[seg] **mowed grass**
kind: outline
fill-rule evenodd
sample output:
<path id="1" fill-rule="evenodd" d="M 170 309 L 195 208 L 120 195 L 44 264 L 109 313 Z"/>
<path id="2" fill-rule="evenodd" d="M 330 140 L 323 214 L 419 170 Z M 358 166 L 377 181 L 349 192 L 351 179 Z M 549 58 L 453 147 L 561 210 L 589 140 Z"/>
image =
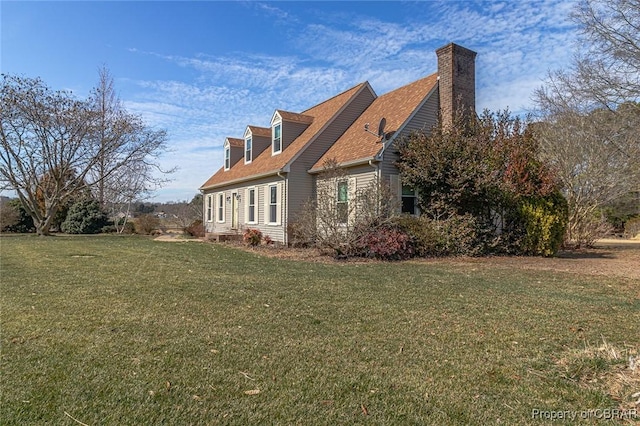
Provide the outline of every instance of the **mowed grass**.
<path id="1" fill-rule="evenodd" d="M 638 283 L 626 280 L 442 263 L 312 263 L 268 258 L 221 245 L 198 243 L 165 243 L 139 237 L 50 237 L 12 236 L 0 238 L 1 296 L 0 423 L 4 425 L 57 424 L 117 425 L 134 424 L 283 424 L 431 424 L 435 425 L 540 424 L 532 415 L 532 409 L 577 411 L 614 408 L 620 404 L 600 386 L 580 380 L 581 365 L 567 366 L 559 361 L 573 351 L 605 342 L 625 352 L 640 348 Z M 613 362 L 595 363 L 602 370 L 616 367 Z"/>

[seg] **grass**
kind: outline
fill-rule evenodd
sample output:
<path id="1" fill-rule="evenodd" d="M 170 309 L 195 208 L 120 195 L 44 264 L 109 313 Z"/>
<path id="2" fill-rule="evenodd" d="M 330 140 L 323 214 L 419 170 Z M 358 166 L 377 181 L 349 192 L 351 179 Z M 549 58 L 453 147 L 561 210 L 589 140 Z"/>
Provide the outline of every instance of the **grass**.
<path id="1" fill-rule="evenodd" d="M 624 279 L 607 279 L 547 272 L 413 262 L 328 264 L 272 259 L 220 245 L 191 243 L 163 243 L 140 237 L 50 237 L 0 237 L 1 298 L 0 421 L 3 425 L 55 424 L 305 424 L 432 424 L 436 425 L 541 424 L 531 416 L 534 409 L 573 411 L 615 408 L 628 403 L 634 390 L 628 386 L 613 395 L 602 381 L 624 367 L 624 357 L 586 357 L 584 349 L 606 341 L 610 348 L 631 354 L 640 349 L 640 300 L 636 297 L 638 284 Z"/>

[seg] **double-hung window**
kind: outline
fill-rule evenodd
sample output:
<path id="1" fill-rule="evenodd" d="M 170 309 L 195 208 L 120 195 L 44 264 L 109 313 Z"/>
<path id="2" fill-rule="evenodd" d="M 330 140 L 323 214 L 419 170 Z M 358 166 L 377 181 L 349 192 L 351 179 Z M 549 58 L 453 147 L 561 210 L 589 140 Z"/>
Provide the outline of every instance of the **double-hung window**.
<path id="1" fill-rule="evenodd" d="M 278 193 L 277 189 L 277 185 L 270 185 L 269 188 L 269 206 L 268 204 L 269 210 L 268 215 L 269 223 L 277 223 L 277 197 Z"/>
<path id="2" fill-rule="evenodd" d="M 418 214 L 417 197 L 416 190 L 412 187 L 404 185 L 402 187 L 402 213 L 408 213 L 414 215 Z"/>
<path id="3" fill-rule="evenodd" d="M 253 138 L 249 137 L 245 140 L 245 164 L 251 162 L 252 160 L 252 139 Z"/>
<path id="4" fill-rule="evenodd" d="M 337 211 L 337 218 L 339 223 L 348 223 L 348 181 L 344 181 L 339 181 L 337 184 L 337 201 L 336 205 Z"/>
<path id="5" fill-rule="evenodd" d="M 250 223 L 256 223 L 256 191 L 253 187 L 247 191 L 248 193 L 248 197 L 247 201 L 248 205 L 248 216 L 247 221 Z"/>
<path id="6" fill-rule="evenodd" d="M 226 145 L 224 151 L 224 168 L 225 170 L 229 170 L 230 166 L 230 146 Z"/>
<path id="7" fill-rule="evenodd" d="M 273 126 L 273 137 L 272 152 L 273 154 L 280 153 L 282 148 L 281 126 L 281 122 Z"/>
<path id="8" fill-rule="evenodd" d="M 218 222 L 224 222 L 225 218 L 224 217 L 224 201 L 225 203 L 224 197 L 224 193 L 220 193 L 218 194 L 217 213 L 217 218 Z"/>
<path id="9" fill-rule="evenodd" d="M 206 216 L 208 222 L 211 222 L 213 219 L 213 208 L 212 210 L 213 197 L 212 195 L 208 195 L 207 197 L 207 201 Z"/>

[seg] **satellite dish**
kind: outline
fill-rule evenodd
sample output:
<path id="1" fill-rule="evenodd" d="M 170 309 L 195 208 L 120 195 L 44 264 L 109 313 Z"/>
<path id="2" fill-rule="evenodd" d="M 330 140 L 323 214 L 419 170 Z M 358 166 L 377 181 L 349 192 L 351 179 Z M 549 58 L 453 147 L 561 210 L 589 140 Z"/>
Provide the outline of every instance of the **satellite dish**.
<path id="1" fill-rule="evenodd" d="M 364 129 L 366 132 L 371 134 L 380 138 L 377 142 L 382 142 L 383 140 L 387 140 L 388 138 L 393 132 L 392 132 L 388 134 L 384 132 L 384 131 L 386 124 L 386 120 L 383 116 L 380 120 L 378 128 L 378 132 L 376 133 L 370 130 L 370 126 L 368 122 L 364 125 Z"/>
<path id="2" fill-rule="evenodd" d="M 386 120 L 383 116 L 381 119 L 379 123 L 378 130 L 378 136 L 380 137 L 384 137 L 384 129 L 386 125 Z"/>

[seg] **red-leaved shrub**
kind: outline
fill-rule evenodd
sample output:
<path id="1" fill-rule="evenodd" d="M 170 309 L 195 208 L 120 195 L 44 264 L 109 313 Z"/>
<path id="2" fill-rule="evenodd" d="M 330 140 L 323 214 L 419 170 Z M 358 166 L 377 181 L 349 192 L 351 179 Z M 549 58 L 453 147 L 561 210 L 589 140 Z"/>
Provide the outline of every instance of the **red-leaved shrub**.
<path id="1" fill-rule="evenodd" d="M 366 256 L 384 260 L 400 260 L 409 258 L 413 256 L 415 252 L 410 236 L 404 232 L 392 227 L 382 227 L 369 231 L 360 238 L 359 244 L 362 254 Z"/>
<path id="2" fill-rule="evenodd" d="M 244 243 L 251 246 L 255 246 L 259 245 L 262 240 L 262 233 L 260 230 L 256 229 L 249 228 L 244 231 L 243 235 L 243 239 Z"/>

